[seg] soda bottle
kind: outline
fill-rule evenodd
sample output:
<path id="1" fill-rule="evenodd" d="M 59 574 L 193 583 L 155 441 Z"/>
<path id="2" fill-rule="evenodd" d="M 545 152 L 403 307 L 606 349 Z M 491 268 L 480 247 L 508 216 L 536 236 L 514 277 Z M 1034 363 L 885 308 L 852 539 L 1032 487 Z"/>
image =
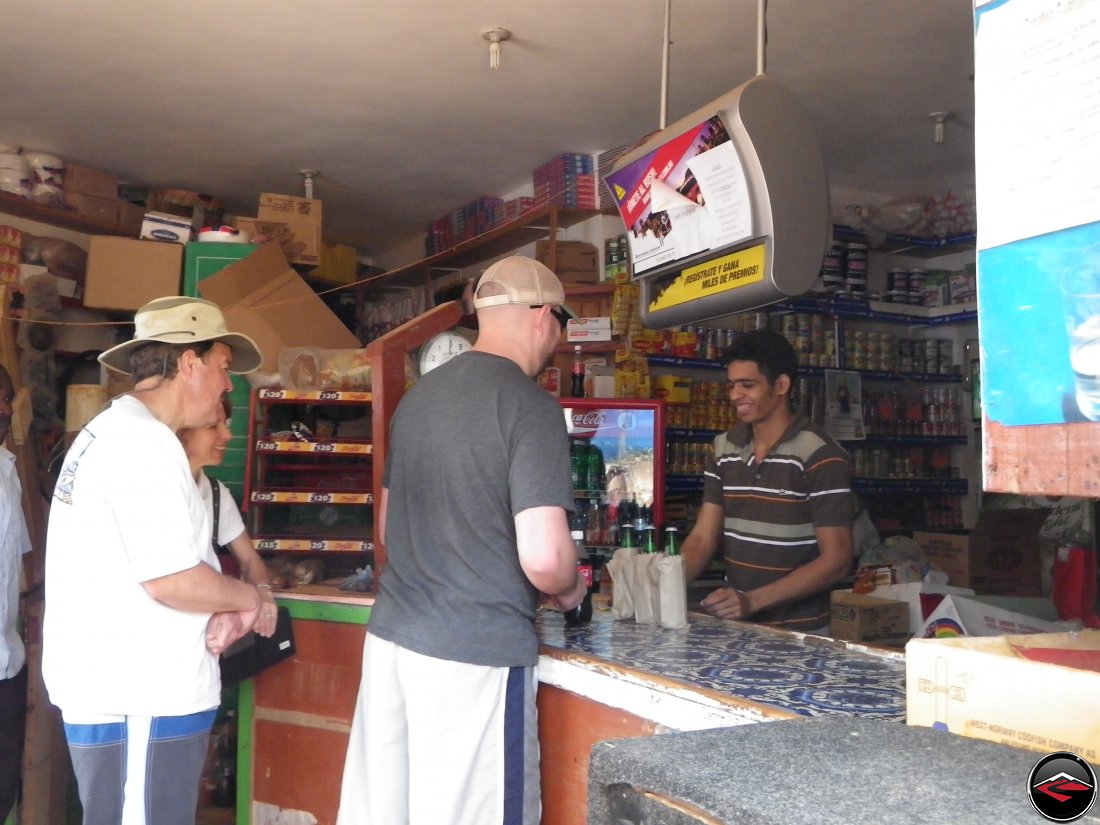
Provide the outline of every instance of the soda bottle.
<path id="1" fill-rule="evenodd" d="M 582 356 L 581 345 L 575 345 L 574 350 L 574 357 L 571 374 L 571 396 L 574 398 L 584 398 L 585 394 L 584 390 L 585 368 Z"/>
<path id="2" fill-rule="evenodd" d="M 573 491 L 578 491 L 583 489 L 586 482 L 587 466 L 587 450 L 585 442 L 578 439 L 571 439 L 570 446 L 571 480 Z"/>
<path id="3" fill-rule="evenodd" d="M 653 554 L 657 552 L 656 528 L 651 525 L 645 527 L 642 551 L 645 554 Z"/>
<path id="4" fill-rule="evenodd" d="M 667 557 L 681 556 L 679 546 L 678 529 L 674 526 L 669 526 L 665 528 L 664 545 L 664 551 Z"/>
<path id="5" fill-rule="evenodd" d="M 587 450 L 585 489 L 591 491 L 602 491 L 604 484 L 604 465 L 602 452 L 598 447 L 593 444 L 589 444 Z"/>
<path id="6" fill-rule="evenodd" d="M 584 535 L 582 531 L 572 530 L 571 534 L 573 538 L 576 552 L 578 557 L 578 568 L 586 584 L 586 591 L 581 603 L 569 610 L 563 612 L 563 617 L 566 624 L 571 626 L 588 623 L 592 616 L 592 601 L 591 597 L 593 585 L 593 568 L 584 544 Z"/>

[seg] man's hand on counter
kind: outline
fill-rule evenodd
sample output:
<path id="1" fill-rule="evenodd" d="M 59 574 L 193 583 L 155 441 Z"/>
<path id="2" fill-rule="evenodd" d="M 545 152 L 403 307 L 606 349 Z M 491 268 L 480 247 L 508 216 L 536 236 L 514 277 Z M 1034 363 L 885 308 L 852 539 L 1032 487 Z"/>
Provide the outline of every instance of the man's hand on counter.
<path id="1" fill-rule="evenodd" d="M 578 572 L 573 588 L 569 592 L 556 595 L 549 596 L 548 601 L 553 607 L 563 612 L 570 610 L 580 604 L 584 597 L 587 591 L 587 583 L 583 576 Z"/>
<path id="2" fill-rule="evenodd" d="M 713 591 L 704 598 L 700 604 L 704 612 L 717 618 L 730 619 L 747 619 L 753 612 L 748 596 L 745 592 L 728 587 L 723 587 Z"/>

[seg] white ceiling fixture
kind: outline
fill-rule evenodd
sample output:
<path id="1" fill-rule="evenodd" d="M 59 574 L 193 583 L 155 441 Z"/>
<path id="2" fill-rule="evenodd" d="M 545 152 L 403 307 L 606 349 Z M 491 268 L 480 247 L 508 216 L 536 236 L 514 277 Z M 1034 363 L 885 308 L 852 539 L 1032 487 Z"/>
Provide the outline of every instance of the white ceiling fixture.
<path id="1" fill-rule="evenodd" d="M 934 121 L 934 143 L 938 145 L 944 144 L 945 140 L 945 129 L 944 125 L 947 120 L 953 118 L 954 114 L 949 111 L 941 111 L 937 112 L 932 112 L 927 116 Z"/>
<path id="2" fill-rule="evenodd" d="M 481 36 L 489 42 L 490 70 L 499 70 L 500 66 L 500 56 L 501 48 L 500 44 L 505 41 L 511 38 L 511 32 L 507 29 L 498 27 L 482 31 Z"/>
<path id="3" fill-rule="evenodd" d="M 303 178 L 304 196 L 307 199 L 313 199 L 314 195 L 314 182 L 315 178 L 320 176 L 320 171 L 312 169 L 301 169 L 299 171 Z"/>

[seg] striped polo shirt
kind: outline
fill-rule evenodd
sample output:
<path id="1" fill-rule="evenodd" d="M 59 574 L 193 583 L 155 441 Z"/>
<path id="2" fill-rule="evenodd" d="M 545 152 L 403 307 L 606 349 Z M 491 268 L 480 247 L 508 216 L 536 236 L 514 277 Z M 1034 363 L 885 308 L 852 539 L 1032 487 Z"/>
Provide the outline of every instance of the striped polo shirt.
<path id="1" fill-rule="evenodd" d="M 853 512 L 848 453 L 822 429 L 799 414 L 761 463 L 754 458 L 751 426 L 743 423 L 714 438 L 714 457 L 708 460 L 705 475 L 704 500 L 724 507 L 723 550 L 728 585 L 740 590 L 751 590 L 773 582 L 821 555 L 814 530 L 818 527 L 852 526 Z M 829 618 L 829 595 L 827 591 L 797 602 L 763 610 L 751 617 L 753 621 L 790 629 L 810 630 L 827 625 Z"/>

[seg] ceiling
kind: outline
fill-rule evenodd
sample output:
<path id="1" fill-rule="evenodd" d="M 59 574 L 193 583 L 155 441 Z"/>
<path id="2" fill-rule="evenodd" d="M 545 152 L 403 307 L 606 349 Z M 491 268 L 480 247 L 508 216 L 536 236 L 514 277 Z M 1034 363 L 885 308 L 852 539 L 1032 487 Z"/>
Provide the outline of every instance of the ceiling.
<path id="1" fill-rule="evenodd" d="M 595 153 L 633 142 L 659 127 L 664 7 L 662 0 L 463 0 L 195 0 L 187 4 L 124 0 L 76 4 L 62 0 L 5 0 L 0 50 L 0 141 L 54 154 L 116 174 L 124 181 L 205 192 L 223 200 L 230 211 L 253 215 L 260 191 L 303 194 L 302 168 L 320 170 L 314 193 L 324 201 L 325 239 L 357 245 L 362 255 L 374 257 L 421 237 L 428 222 L 481 195 L 514 195 L 531 183 L 531 169 L 561 152 Z M 955 194 L 974 197 L 972 0 L 772 0 L 767 10 L 766 72 L 796 92 L 817 126 L 834 195 L 834 208 L 852 192 L 883 196 Z M 754 76 L 756 69 L 757 0 L 672 0 L 667 123 L 672 123 Z M 509 28 L 498 71 L 491 71 L 483 29 Z M 945 144 L 935 145 L 929 112 L 950 111 Z"/>

